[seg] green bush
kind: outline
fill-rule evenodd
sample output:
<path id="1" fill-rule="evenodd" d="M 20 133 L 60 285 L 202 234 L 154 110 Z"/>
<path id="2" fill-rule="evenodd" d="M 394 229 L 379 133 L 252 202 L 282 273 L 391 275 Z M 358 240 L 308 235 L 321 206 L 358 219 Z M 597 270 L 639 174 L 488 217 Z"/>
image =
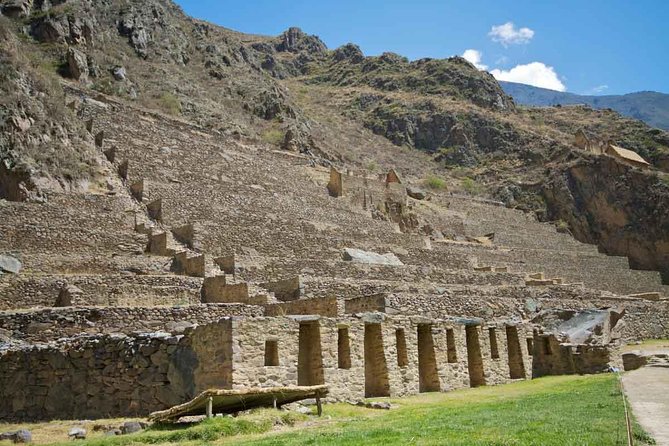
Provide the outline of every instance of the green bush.
<path id="1" fill-rule="evenodd" d="M 169 92 L 164 92 L 159 99 L 159 104 L 162 110 L 168 113 L 173 115 L 177 115 L 181 114 L 182 108 L 181 103 L 177 97 L 173 94 Z"/>
<path id="2" fill-rule="evenodd" d="M 279 129 L 271 129 L 266 131 L 262 135 L 262 139 L 265 143 L 278 146 L 282 143 L 285 136 L 283 131 Z"/>
<path id="3" fill-rule="evenodd" d="M 447 188 L 446 181 L 443 179 L 439 177 L 431 175 L 427 177 L 425 181 L 425 185 L 429 188 L 435 190 L 443 190 Z"/>
<path id="4" fill-rule="evenodd" d="M 482 186 L 473 179 L 469 177 L 464 177 L 461 182 L 462 188 L 468 193 L 473 195 L 477 195 L 481 193 L 483 189 Z"/>

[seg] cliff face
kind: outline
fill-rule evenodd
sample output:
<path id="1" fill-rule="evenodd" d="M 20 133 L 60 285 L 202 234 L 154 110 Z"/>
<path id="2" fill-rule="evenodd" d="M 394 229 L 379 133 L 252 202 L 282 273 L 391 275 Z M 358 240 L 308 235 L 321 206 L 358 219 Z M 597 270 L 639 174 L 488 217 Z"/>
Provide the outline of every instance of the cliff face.
<path id="1" fill-rule="evenodd" d="M 604 253 L 628 257 L 632 268 L 662 271 L 665 283 L 669 278 L 669 186 L 655 174 L 625 166 L 608 157 L 591 157 L 578 160 L 555 171 L 544 185 L 543 194 L 547 205 L 548 219 L 562 220 L 568 224 L 574 236 L 580 241 L 597 244 Z"/>

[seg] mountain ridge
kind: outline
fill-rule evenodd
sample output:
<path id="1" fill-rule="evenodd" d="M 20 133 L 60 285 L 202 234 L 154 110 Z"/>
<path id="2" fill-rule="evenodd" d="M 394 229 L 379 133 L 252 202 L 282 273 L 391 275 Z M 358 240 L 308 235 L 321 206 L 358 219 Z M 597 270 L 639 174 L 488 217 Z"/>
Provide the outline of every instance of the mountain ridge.
<path id="1" fill-rule="evenodd" d="M 626 116 L 641 120 L 654 127 L 669 131 L 669 94 L 648 90 L 618 95 L 581 95 L 574 93 L 557 91 L 518 83 L 503 81 L 497 81 L 506 93 L 513 97 L 516 102 L 521 105 L 538 106 L 571 105 L 583 104 L 599 109 L 610 108 Z"/>

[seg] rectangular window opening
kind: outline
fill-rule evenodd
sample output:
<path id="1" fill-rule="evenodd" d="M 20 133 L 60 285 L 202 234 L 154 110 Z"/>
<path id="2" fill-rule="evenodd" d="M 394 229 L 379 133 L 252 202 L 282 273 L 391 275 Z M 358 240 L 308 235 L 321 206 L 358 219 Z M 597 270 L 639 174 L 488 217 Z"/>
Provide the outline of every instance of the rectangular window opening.
<path id="1" fill-rule="evenodd" d="M 455 341 L 454 330 L 450 328 L 446 330 L 447 338 L 447 359 L 448 363 L 457 363 L 458 361 L 457 354 L 457 350 Z"/>
<path id="2" fill-rule="evenodd" d="M 550 341 L 550 337 L 547 336 L 543 338 L 543 342 L 545 355 L 552 355 L 552 349 Z"/>
<path id="3" fill-rule="evenodd" d="M 491 355 L 492 359 L 499 359 L 499 353 L 497 339 L 496 334 L 496 330 L 494 327 L 490 327 L 489 330 L 490 347 Z"/>
<path id="4" fill-rule="evenodd" d="M 278 340 L 265 340 L 265 357 L 264 366 L 279 366 L 278 344 Z"/>
<path id="5" fill-rule="evenodd" d="M 404 329 L 396 329 L 396 336 L 397 358 L 397 363 L 399 367 L 404 367 L 408 366 L 408 355 L 407 350 L 405 333 Z"/>
<path id="6" fill-rule="evenodd" d="M 349 332 L 348 328 L 344 327 L 338 329 L 338 368 L 343 369 L 351 369 L 351 360 L 350 347 Z"/>

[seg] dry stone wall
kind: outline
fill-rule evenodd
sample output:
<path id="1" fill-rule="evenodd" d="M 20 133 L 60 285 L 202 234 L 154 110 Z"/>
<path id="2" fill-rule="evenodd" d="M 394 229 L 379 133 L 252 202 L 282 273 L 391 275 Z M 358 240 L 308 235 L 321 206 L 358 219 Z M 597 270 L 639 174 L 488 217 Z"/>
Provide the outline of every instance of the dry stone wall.
<path id="1" fill-rule="evenodd" d="M 367 313 L 358 317 L 332 318 L 309 316 L 224 318 L 212 323 L 185 329 L 183 335 L 156 333 L 145 335 L 103 335 L 76 337 L 49 344 L 0 351 L 0 417 L 7 419 L 93 418 L 142 415 L 183 402 L 206 389 L 329 384 L 333 400 L 358 399 L 382 389 L 390 397 L 420 392 L 420 375 L 431 375 L 431 385 L 422 390 L 447 390 L 469 386 L 468 352 L 477 347 L 481 357 L 479 366 L 487 384 L 501 384 L 511 380 L 504 329 L 505 325 L 495 325 L 498 335 L 495 348 L 486 334 L 491 327 L 472 324 L 481 322 L 388 316 L 378 313 Z M 479 332 L 479 344 L 474 347 L 465 341 L 465 324 Z M 522 368 L 529 374 L 530 365 L 525 343 L 520 343 Z M 518 327 L 521 339 L 527 335 L 523 327 Z M 428 344 L 419 333 L 430 333 Z"/>
<path id="2" fill-rule="evenodd" d="M 0 329 L 5 330 L 8 336 L 16 340 L 31 342 L 45 342 L 63 337 L 69 337 L 81 334 L 102 334 L 165 331 L 170 332 L 181 331 L 187 326 L 209 324 L 229 316 L 262 316 L 263 307 L 240 304 L 206 304 L 204 305 L 177 307 L 130 307 L 56 308 L 27 312 L 8 312 L 0 313 Z"/>

